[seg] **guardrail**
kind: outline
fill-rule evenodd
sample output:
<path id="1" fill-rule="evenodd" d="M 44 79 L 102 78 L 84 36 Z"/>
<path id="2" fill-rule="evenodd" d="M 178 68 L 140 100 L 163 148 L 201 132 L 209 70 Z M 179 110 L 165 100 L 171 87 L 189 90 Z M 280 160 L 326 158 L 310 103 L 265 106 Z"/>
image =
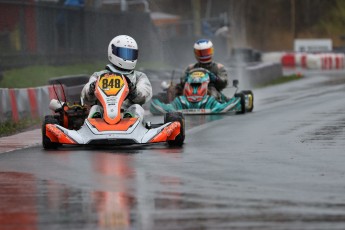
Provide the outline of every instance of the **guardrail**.
<path id="1" fill-rule="evenodd" d="M 283 52 L 273 52 L 271 53 L 267 53 L 263 54 L 262 59 L 265 62 L 273 62 L 280 63 L 284 67 L 299 67 L 307 69 L 316 70 L 328 70 L 345 69 L 345 54 L 341 53 L 305 53 Z"/>
<path id="2" fill-rule="evenodd" d="M 265 63 L 259 62 L 261 63 L 257 63 L 249 65 L 243 65 L 233 66 L 227 69 L 229 76 L 229 80 L 233 80 L 235 79 L 239 80 L 239 85 L 241 89 L 248 89 L 264 84 L 268 83 L 274 80 L 283 76 L 283 72 L 282 65 L 277 62 L 269 62 Z"/>
<path id="3" fill-rule="evenodd" d="M 49 114 L 53 114 L 49 107 L 50 99 L 59 99 L 63 101 L 75 102 L 79 103 L 81 90 L 85 84 L 89 79 L 89 75 L 82 74 L 78 75 L 73 75 L 51 78 L 46 86 L 31 88 L 0 88 L 0 123 L 2 123 L 11 120 L 15 122 L 25 118 L 41 118 Z"/>
<path id="4" fill-rule="evenodd" d="M 60 84 L 66 86 L 66 93 L 67 101 L 72 102 L 79 102 L 80 100 L 80 94 L 84 85 L 89 81 L 90 75 L 82 74 L 78 75 L 71 75 L 58 77 L 49 79 L 48 83 L 49 85 Z"/>
<path id="5" fill-rule="evenodd" d="M 46 86 L 31 88 L 0 88 L 0 123 L 5 122 L 11 120 L 16 122 L 22 119 L 27 118 L 33 118 L 33 119 L 45 116 L 45 115 L 52 114 L 52 112 L 49 108 L 49 104 L 51 99 L 57 99 L 58 94 L 59 99 L 64 101 L 66 99 L 64 95 L 65 86 L 61 85 L 50 85 Z"/>

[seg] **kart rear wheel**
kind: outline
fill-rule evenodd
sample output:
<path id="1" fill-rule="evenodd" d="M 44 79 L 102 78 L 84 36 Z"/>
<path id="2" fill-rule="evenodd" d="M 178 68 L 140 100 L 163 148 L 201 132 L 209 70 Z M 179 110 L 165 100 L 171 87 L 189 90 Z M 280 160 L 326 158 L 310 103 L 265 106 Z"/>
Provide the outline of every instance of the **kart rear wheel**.
<path id="1" fill-rule="evenodd" d="M 173 122 L 177 121 L 178 122 L 180 123 L 180 134 L 177 135 L 175 139 L 176 140 L 171 140 L 167 143 L 171 146 L 182 146 L 184 142 L 185 136 L 185 120 L 183 114 L 179 112 L 169 112 L 164 115 L 164 123 Z"/>
<path id="2" fill-rule="evenodd" d="M 46 117 L 45 115 L 44 121 L 42 125 L 42 144 L 44 149 L 55 149 L 62 145 L 59 143 L 52 142 L 46 134 L 46 125 L 49 124 L 59 124 L 58 120 L 54 118 L 55 117 L 51 115 L 47 115 Z"/>
<path id="3" fill-rule="evenodd" d="M 246 97 L 249 97 L 249 108 L 246 109 L 247 112 L 252 112 L 254 107 L 254 95 L 252 91 L 250 90 L 243 90 L 242 92 L 244 93 Z"/>
<path id="4" fill-rule="evenodd" d="M 233 96 L 238 97 L 240 97 L 241 110 L 235 113 L 238 114 L 245 114 L 246 110 L 245 105 L 245 94 L 241 92 L 239 93 L 237 93 Z"/>

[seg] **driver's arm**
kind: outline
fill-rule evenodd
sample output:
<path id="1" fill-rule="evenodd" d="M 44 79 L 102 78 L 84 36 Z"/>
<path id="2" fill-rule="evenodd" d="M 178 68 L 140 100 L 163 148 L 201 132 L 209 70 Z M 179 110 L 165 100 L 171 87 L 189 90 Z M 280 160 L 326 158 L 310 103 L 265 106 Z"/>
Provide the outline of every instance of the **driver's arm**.
<path id="1" fill-rule="evenodd" d="M 215 86 L 219 91 L 225 88 L 228 84 L 228 75 L 226 70 L 224 66 L 223 65 L 218 63 L 217 66 L 217 71 L 216 73 L 217 79 L 215 83 Z"/>
<path id="2" fill-rule="evenodd" d="M 82 90 L 81 94 L 81 98 L 82 98 L 84 103 L 88 105 L 92 105 L 95 104 L 96 100 L 96 98 L 94 94 L 94 87 L 90 85 L 94 84 L 97 80 L 98 76 L 97 71 L 90 76 L 88 83 L 85 84 Z"/>
<path id="3" fill-rule="evenodd" d="M 144 73 L 137 71 L 136 72 L 137 76 L 135 77 L 137 78 L 135 90 L 137 92 L 134 92 L 135 96 L 130 100 L 135 104 L 139 104 L 142 105 L 150 100 L 152 96 L 152 87 L 150 82 L 148 78 Z"/>

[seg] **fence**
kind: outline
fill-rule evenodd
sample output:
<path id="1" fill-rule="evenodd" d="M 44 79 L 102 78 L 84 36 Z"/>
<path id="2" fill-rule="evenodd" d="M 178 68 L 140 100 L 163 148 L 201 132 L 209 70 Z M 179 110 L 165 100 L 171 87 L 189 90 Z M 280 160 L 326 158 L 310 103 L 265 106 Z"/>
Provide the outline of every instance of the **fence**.
<path id="1" fill-rule="evenodd" d="M 202 35 L 198 37 L 194 36 L 194 26 L 192 20 L 182 21 L 167 25 L 156 27 L 151 19 L 150 13 L 142 11 L 124 12 L 102 9 L 97 10 L 89 8 L 69 7 L 31 1 L 20 1 L 16 0 L 8 1 L 0 0 L 0 65 L 5 69 L 37 64 L 46 64 L 57 65 L 99 60 L 106 60 L 107 45 L 114 36 L 121 34 L 126 34 L 134 37 L 138 43 L 140 52 L 140 62 L 162 62 L 177 67 L 184 66 L 195 61 L 193 53 L 193 44 L 198 38 L 205 37 L 212 39 L 215 46 L 215 56 L 219 61 L 227 57 L 226 43 L 224 39 L 214 35 L 214 30 L 218 28 L 223 18 L 214 18 L 202 19 Z"/>
<path id="2" fill-rule="evenodd" d="M 114 12 L 107 10 L 99 11 L 83 8 L 58 6 L 54 4 L 32 3 L 27 3 L 19 1 L 0 1 L 0 58 L 2 67 L 6 69 L 21 66 L 35 64 L 64 64 L 79 61 L 102 60 L 106 60 L 107 47 L 110 40 L 115 36 L 121 34 L 126 34 L 135 37 L 140 48 L 140 59 L 149 61 L 154 59 L 159 61 L 161 53 L 159 49 L 155 49 L 160 42 L 153 24 L 152 24 L 149 13 L 143 12 Z"/>

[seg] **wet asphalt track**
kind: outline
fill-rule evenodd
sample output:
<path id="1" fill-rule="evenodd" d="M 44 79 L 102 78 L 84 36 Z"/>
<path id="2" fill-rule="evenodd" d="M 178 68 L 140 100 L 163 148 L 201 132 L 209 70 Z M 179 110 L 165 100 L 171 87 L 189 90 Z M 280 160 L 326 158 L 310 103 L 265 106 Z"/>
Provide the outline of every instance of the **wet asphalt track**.
<path id="1" fill-rule="evenodd" d="M 172 149 L 162 144 L 152 146 L 105 149 L 67 147 L 57 151 L 44 151 L 41 146 L 0 154 L 0 229 L 127 229 L 260 229 L 265 230 L 296 229 L 345 229 L 345 78 L 314 76 L 288 84 L 255 90 L 255 107 L 253 113 L 233 116 L 195 116 L 187 118 L 187 138 L 183 148 Z"/>

